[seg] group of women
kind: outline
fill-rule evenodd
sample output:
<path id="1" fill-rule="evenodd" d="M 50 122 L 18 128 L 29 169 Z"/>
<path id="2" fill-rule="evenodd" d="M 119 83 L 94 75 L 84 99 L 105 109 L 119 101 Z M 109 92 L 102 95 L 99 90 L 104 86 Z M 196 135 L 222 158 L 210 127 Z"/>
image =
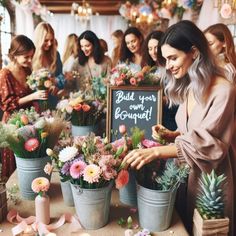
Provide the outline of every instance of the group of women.
<path id="1" fill-rule="evenodd" d="M 185 162 L 192 168 L 186 186 L 179 191 L 179 200 L 178 207 L 183 216 L 187 228 L 191 233 L 192 218 L 196 197 L 196 185 L 202 171 L 209 172 L 214 168 L 218 174 L 225 173 L 227 177 L 228 189 L 225 193 L 227 201 L 225 205 L 226 214 L 230 219 L 230 235 L 234 235 L 236 205 L 234 205 L 236 169 L 236 130 L 235 111 L 236 107 L 235 90 L 236 61 L 235 50 L 232 37 L 226 25 L 220 24 L 210 27 L 203 32 L 190 21 L 182 21 L 170 27 L 164 33 L 157 31 L 150 33 L 144 41 L 142 33 L 135 27 L 128 28 L 124 33 L 118 29 L 111 35 L 115 45 L 112 56 L 112 60 L 106 56 L 98 38 L 92 31 L 86 31 L 78 37 L 74 34 L 68 36 L 66 49 L 61 61 L 52 27 L 47 23 L 40 23 L 35 30 L 35 39 L 34 43 L 25 36 L 21 35 L 13 38 L 9 52 L 10 64 L 0 71 L 0 106 L 4 113 L 3 119 L 5 123 L 11 113 L 20 108 L 30 106 L 37 100 L 49 99 L 53 108 L 60 97 L 64 95 L 67 87 L 73 79 L 71 71 L 78 71 L 75 83 L 76 89 L 90 89 L 91 80 L 104 73 L 108 76 L 111 68 L 119 62 L 127 63 L 132 70 L 139 71 L 144 65 L 155 66 L 165 71 L 162 79 L 166 98 L 166 110 L 164 109 L 164 118 L 169 110 L 167 106 L 179 106 L 176 116 L 177 130 L 175 126 L 168 127 L 165 117 L 162 125 L 158 124 L 153 129 L 153 137 L 159 136 L 158 129 L 162 128 L 162 137 L 171 143 L 171 145 L 143 149 L 133 150 L 122 161 L 128 166 L 139 169 L 144 165 L 156 159 L 175 158 L 177 163 Z M 30 74 L 32 70 L 37 70 L 41 68 L 47 68 L 55 75 L 56 83 L 47 94 L 45 91 L 31 91 L 26 84 L 26 76 Z M 2 175 L 9 176 L 14 169 L 14 157 L 6 150 L 2 151 Z M 174 116 L 176 111 L 176 107 L 170 114 Z"/>

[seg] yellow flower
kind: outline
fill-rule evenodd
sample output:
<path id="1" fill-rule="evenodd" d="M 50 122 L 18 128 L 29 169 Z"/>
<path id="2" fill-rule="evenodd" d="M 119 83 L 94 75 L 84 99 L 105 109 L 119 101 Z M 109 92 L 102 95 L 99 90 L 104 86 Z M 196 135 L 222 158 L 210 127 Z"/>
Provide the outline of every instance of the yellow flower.
<path id="1" fill-rule="evenodd" d="M 48 136 L 48 132 L 43 132 L 42 131 L 41 136 L 42 139 L 47 137 Z"/>
<path id="2" fill-rule="evenodd" d="M 83 102 L 83 99 L 80 97 L 78 97 L 73 100 L 69 102 L 69 106 L 70 105 L 73 107 Z"/>

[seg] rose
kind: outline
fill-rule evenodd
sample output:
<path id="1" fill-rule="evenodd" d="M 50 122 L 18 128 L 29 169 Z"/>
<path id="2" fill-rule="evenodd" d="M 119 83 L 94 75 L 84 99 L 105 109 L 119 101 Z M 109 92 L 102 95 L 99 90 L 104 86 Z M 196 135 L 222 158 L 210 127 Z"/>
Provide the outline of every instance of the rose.
<path id="1" fill-rule="evenodd" d="M 225 3 L 224 3 L 221 8 L 220 11 L 220 13 L 221 17 L 225 19 L 229 19 L 230 18 L 232 13 L 232 9 L 230 5 L 231 4 Z"/>
<path id="2" fill-rule="evenodd" d="M 120 125 L 119 127 L 119 131 L 121 134 L 125 134 L 127 132 L 126 127 L 125 125 Z"/>

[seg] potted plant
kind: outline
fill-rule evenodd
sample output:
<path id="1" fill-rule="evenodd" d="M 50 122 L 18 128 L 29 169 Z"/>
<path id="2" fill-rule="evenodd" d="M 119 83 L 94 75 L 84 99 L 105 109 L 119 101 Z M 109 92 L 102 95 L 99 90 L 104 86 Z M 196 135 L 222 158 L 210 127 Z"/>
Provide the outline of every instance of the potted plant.
<path id="1" fill-rule="evenodd" d="M 145 166 L 139 171 L 137 171 L 137 194 L 138 210 L 140 226 L 143 228 L 146 228 L 152 231 L 157 231 L 157 232 L 165 230 L 170 226 L 175 200 L 177 190 L 180 184 L 185 181 L 188 175 L 189 171 L 189 166 L 184 164 L 178 167 L 172 160 L 164 161 L 159 160 L 151 163 Z"/>
<path id="2" fill-rule="evenodd" d="M 27 110 L 22 109 L 12 114 L 7 124 L 0 123 L 0 130 L 1 134 L 0 147 L 7 147 L 13 151 L 15 155 L 19 185 L 21 194 L 24 199 L 33 200 L 35 195 L 31 188 L 31 183 L 33 179 L 42 176 L 50 179 L 51 176 L 44 173 L 44 168 L 47 163 L 51 162 L 51 158 L 47 156 L 46 151 L 47 147 L 53 148 L 57 141 L 64 126 L 63 119 L 55 115 L 49 114 L 40 115 L 32 108 Z"/>
<path id="3" fill-rule="evenodd" d="M 69 99 L 65 99 L 60 101 L 57 106 L 57 109 L 68 114 L 71 121 L 72 127 L 72 136 L 80 136 L 87 135 L 91 132 L 97 133 L 97 126 L 100 120 L 105 117 L 105 108 L 106 106 L 105 101 L 99 99 L 95 97 L 93 93 L 88 93 L 80 91 L 75 93 L 71 93 Z"/>
<path id="4" fill-rule="evenodd" d="M 202 173 L 201 178 L 199 182 L 200 187 L 196 202 L 196 209 L 194 210 L 193 223 L 193 236 L 218 235 L 224 236 L 228 235 L 229 229 L 229 218 L 224 216 L 224 193 L 223 188 L 224 182 L 226 178 L 224 174 L 218 176 L 213 169 L 210 174 Z"/>

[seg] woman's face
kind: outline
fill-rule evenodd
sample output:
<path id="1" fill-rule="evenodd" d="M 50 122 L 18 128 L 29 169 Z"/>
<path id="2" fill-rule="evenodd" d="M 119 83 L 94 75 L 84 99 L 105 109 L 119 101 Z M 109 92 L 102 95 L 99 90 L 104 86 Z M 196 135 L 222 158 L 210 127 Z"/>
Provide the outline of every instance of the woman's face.
<path id="1" fill-rule="evenodd" d="M 141 44 L 140 40 L 136 35 L 132 34 L 128 34 L 125 36 L 125 40 L 127 48 L 129 49 L 131 53 L 138 53 L 140 49 Z"/>
<path id="2" fill-rule="evenodd" d="M 50 50 L 50 49 L 53 44 L 55 39 L 54 38 L 53 34 L 49 33 L 47 33 L 45 38 L 44 41 L 43 46 L 42 47 L 44 51 L 46 51 Z"/>
<path id="3" fill-rule="evenodd" d="M 186 53 L 183 51 L 176 49 L 168 44 L 165 44 L 161 47 L 162 55 L 166 60 L 166 69 L 169 70 L 176 79 L 179 79 L 186 75 L 188 72 L 189 67 L 190 67 L 193 62 L 193 52 Z"/>
<path id="4" fill-rule="evenodd" d="M 150 39 L 148 42 L 148 50 L 149 54 L 152 59 L 152 60 L 156 62 L 157 60 L 157 54 L 158 40 L 154 39 Z"/>
<path id="5" fill-rule="evenodd" d="M 34 54 L 35 51 L 32 48 L 32 50 L 22 55 L 15 56 L 16 63 L 20 66 L 26 68 L 31 68 L 32 64 L 32 61 Z"/>
<path id="6" fill-rule="evenodd" d="M 87 57 L 91 56 L 93 52 L 93 45 L 92 43 L 85 39 L 81 39 L 80 41 L 80 45 L 81 49 Z"/>
<path id="7" fill-rule="evenodd" d="M 210 48 L 214 56 L 218 56 L 221 52 L 222 53 L 224 46 L 224 42 L 222 42 L 216 38 L 217 37 L 212 34 L 208 32 L 204 34 L 206 35 L 205 36 L 208 42 Z"/>

